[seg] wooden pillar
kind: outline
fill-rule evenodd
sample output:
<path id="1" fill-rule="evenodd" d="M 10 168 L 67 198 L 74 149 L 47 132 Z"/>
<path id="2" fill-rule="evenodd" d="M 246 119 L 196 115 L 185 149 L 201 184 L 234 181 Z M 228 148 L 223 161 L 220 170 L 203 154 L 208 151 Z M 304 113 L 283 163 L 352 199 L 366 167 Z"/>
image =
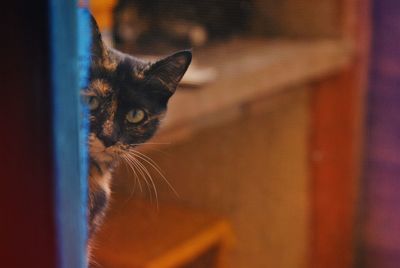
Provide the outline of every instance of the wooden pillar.
<path id="1" fill-rule="evenodd" d="M 368 62 L 369 40 L 369 0 L 351 0 L 342 2 L 343 37 L 354 45 L 354 56 L 353 61 L 349 68 L 338 74 L 315 84 L 312 99 L 312 131 L 310 157 L 313 193 L 312 199 L 313 217 L 312 221 L 311 258 L 311 266 L 315 268 L 342 268 L 353 267 L 355 258 L 357 204 L 359 197 L 359 183 L 361 168 L 363 136 L 364 108 Z"/>

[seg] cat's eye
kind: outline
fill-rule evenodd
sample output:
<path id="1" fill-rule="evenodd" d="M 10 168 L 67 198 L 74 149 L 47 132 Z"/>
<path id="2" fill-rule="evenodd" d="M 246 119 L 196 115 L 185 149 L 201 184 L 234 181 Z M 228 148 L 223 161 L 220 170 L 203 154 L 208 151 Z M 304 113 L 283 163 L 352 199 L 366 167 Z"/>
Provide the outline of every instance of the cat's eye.
<path id="1" fill-rule="evenodd" d="M 145 116 L 145 112 L 143 110 L 139 109 L 133 109 L 129 111 L 126 116 L 126 119 L 128 122 L 136 124 L 139 123 L 144 120 Z"/>
<path id="2" fill-rule="evenodd" d="M 94 96 L 89 96 L 85 97 L 85 100 L 87 104 L 89 109 L 92 110 L 94 110 L 98 108 L 100 104 L 100 101 L 98 97 Z"/>

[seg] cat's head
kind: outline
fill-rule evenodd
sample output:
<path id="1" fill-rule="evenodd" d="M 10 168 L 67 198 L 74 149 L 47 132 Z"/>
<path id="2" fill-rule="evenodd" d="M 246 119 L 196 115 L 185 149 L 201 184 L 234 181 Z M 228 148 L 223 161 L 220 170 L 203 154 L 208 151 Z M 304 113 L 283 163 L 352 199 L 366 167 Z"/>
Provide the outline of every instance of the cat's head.
<path id="1" fill-rule="evenodd" d="M 143 143 L 153 136 L 166 110 L 169 98 L 173 95 L 179 82 L 186 71 L 191 61 L 191 51 L 181 51 L 153 63 L 145 62 L 106 47 L 102 41 L 96 22 L 92 18 L 92 37 L 91 62 L 89 84 L 82 92 L 90 110 L 90 124 L 89 151 L 92 159 L 98 161 L 108 161 L 130 148 Z"/>

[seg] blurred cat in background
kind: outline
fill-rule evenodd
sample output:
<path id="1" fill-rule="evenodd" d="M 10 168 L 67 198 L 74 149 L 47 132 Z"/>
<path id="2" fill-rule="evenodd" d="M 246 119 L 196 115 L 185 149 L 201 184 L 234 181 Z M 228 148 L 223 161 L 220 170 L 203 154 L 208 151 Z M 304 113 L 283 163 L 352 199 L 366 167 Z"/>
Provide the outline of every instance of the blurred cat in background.
<path id="1" fill-rule="evenodd" d="M 207 0 L 203 1 L 183 0 L 119 0 L 117 5 L 114 10 L 114 26 L 113 31 L 115 46 L 124 51 L 138 53 L 151 54 L 189 47 L 197 47 L 202 46 L 209 41 L 226 38 L 234 34 L 242 32 L 246 30 L 253 10 L 252 0 L 234 0 L 230 1 L 222 0 Z"/>

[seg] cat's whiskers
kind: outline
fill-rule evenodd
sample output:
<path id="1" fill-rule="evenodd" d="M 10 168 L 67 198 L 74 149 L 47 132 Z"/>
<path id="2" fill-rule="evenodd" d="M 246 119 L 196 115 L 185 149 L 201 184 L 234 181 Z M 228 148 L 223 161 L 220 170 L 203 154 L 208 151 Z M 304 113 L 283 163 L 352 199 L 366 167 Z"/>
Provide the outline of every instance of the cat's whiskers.
<path id="1" fill-rule="evenodd" d="M 175 195 L 179 197 L 179 195 L 175 189 L 172 185 L 167 179 L 161 171 L 161 169 L 153 159 L 152 159 L 148 156 L 132 148 L 131 147 L 128 151 L 136 158 L 138 158 L 144 161 L 152 167 L 161 177 L 166 183 L 169 187 L 174 193 Z"/>
<path id="2" fill-rule="evenodd" d="M 159 142 L 147 142 L 143 143 L 139 143 L 129 144 L 129 147 L 134 146 L 149 145 L 169 145 L 172 143 L 168 142 L 163 142 L 165 143 Z"/>
<path id="3" fill-rule="evenodd" d="M 141 177 L 143 178 L 145 182 L 150 195 L 150 199 L 152 200 L 152 196 L 149 183 L 146 178 L 145 176 L 146 176 L 140 168 L 128 153 L 126 153 L 126 148 L 127 150 L 128 146 L 120 143 L 118 143 L 113 146 L 106 148 L 106 152 L 107 151 L 111 153 L 117 158 L 119 157 L 126 166 L 130 168 L 134 174 L 134 179 L 135 177 L 133 189 L 135 189 L 137 183 L 139 186 L 140 192 L 143 192 L 143 188 L 141 182 Z"/>
<path id="4" fill-rule="evenodd" d="M 158 195 L 156 187 L 151 175 L 150 174 L 145 166 L 140 162 L 133 156 L 128 153 L 125 153 L 124 155 L 129 163 L 136 168 L 141 175 L 147 186 L 150 194 L 150 198 L 152 201 L 152 196 L 151 194 L 150 187 L 152 188 L 154 192 L 154 196 L 156 200 L 157 206 L 158 208 Z M 150 185 L 151 182 L 151 187 Z M 150 180 L 150 184 L 149 182 Z"/>
<path id="5" fill-rule="evenodd" d="M 140 180 L 140 178 L 137 173 L 135 169 L 132 165 L 127 159 L 127 157 L 125 153 L 121 153 L 120 155 L 123 160 L 123 163 L 131 169 L 134 174 L 134 179 L 135 177 L 134 184 L 134 189 L 136 188 L 136 184 L 140 185 L 139 186 L 140 191 L 143 192 L 142 186 Z"/>
<path id="6" fill-rule="evenodd" d="M 150 196 L 150 200 L 152 201 L 152 193 L 151 189 L 152 189 L 148 180 L 147 179 L 146 175 L 143 171 L 141 167 L 136 163 L 136 160 L 131 158 L 131 156 L 127 155 L 128 157 L 128 161 L 133 165 L 135 169 L 137 169 L 140 174 L 142 179 L 145 181 L 146 185 L 148 191 Z M 140 177 L 139 178 L 140 180 Z"/>
<path id="7" fill-rule="evenodd" d="M 171 143 L 170 142 L 160 143 L 155 142 L 153 143 L 149 142 L 149 143 L 146 142 L 144 143 L 130 144 L 125 148 L 129 149 L 133 149 L 139 146 L 142 147 L 144 147 L 144 145 L 171 145 Z M 154 151 L 158 153 L 160 153 L 164 155 L 169 155 L 169 154 L 157 147 L 160 147 L 158 146 L 151 146 L 146 148 L 146 150 L 149 150 Z"/>
<path id="8" fill-rule="evenodd" d="M 127 161 L 123 159 L 122 154 L 117 154 L 116 156 L 118 163 L 119 166 L 121 163 L 122 162 L 124 166 L 128 169 L 133 169 L 125 162 Z M 138 181 L 137 174 L 135 174 L 134 179 L 134 183 L 132 187 L 130 187 L 130 193 L 129 198 L 132 197 L 136 189 L 136 186 Z M 141 186 L 141 184 L 139 188 L 142 192 Z M 135 173 L 134 169 L 133 172 Z"/>
<path id="9" fill-rule="evenodd" d="M 148 191 L 148 192 L 150 196 L 150 200 L 152 200 L 152 193 L 149 182 L 146 177 L 146 175 L 142 170 L 137 164 L 135 160 L 128 154 L 125 154 L 126 160 L 128 162 L 132 169 L 137 171 L 137 173 L 141 176 L 136 176 L 140 184 L 140 181 L 142 178 L 145 183 Z"/>
<path id="10" fill-rule="evenodd" d="M 177 197 L 179 196 L 177 192 L 164 175 L 161 171 L 160 167 L 156 164 L 154 160 L 142 153 L 133 149 L 132 146 L 135 146 L 137 144 L 131 144 L 127 145 L 123 144 L 117 144 L 114 150 L 113 148 L 114 153 L 123 155 L 124 160 L 130 167 L 133 171 L 140 182 L 140 178 L 137 173 L 139 173 L 144 181 L 145 181 L 148 188 L 150 187 L 149 184 L 151 184 L 151 188 L 153 189 L 155 198 L 157 203 L 158 208 L 158 194 L 156 185 L 152 176 L 145 165 L 139 161 L 141 160 L 151 166 L 161 177 L 167 184 Z M 152 198 L 151 192 L 149 188 L 150 198 L 151 200 Z"/>
<path id="11" fill-rule="evenodd" d="M 133 161 L 137 163 L 138 168 L 144 171 L 151 184 L 154 191 L 157 207 L 158 209 L 158 194 L 156 186 L 154 182 L 153 178 L 147 169 L 145 165 L 144 165 L 137 159 L 133 156 L 131 156 Z"/>

